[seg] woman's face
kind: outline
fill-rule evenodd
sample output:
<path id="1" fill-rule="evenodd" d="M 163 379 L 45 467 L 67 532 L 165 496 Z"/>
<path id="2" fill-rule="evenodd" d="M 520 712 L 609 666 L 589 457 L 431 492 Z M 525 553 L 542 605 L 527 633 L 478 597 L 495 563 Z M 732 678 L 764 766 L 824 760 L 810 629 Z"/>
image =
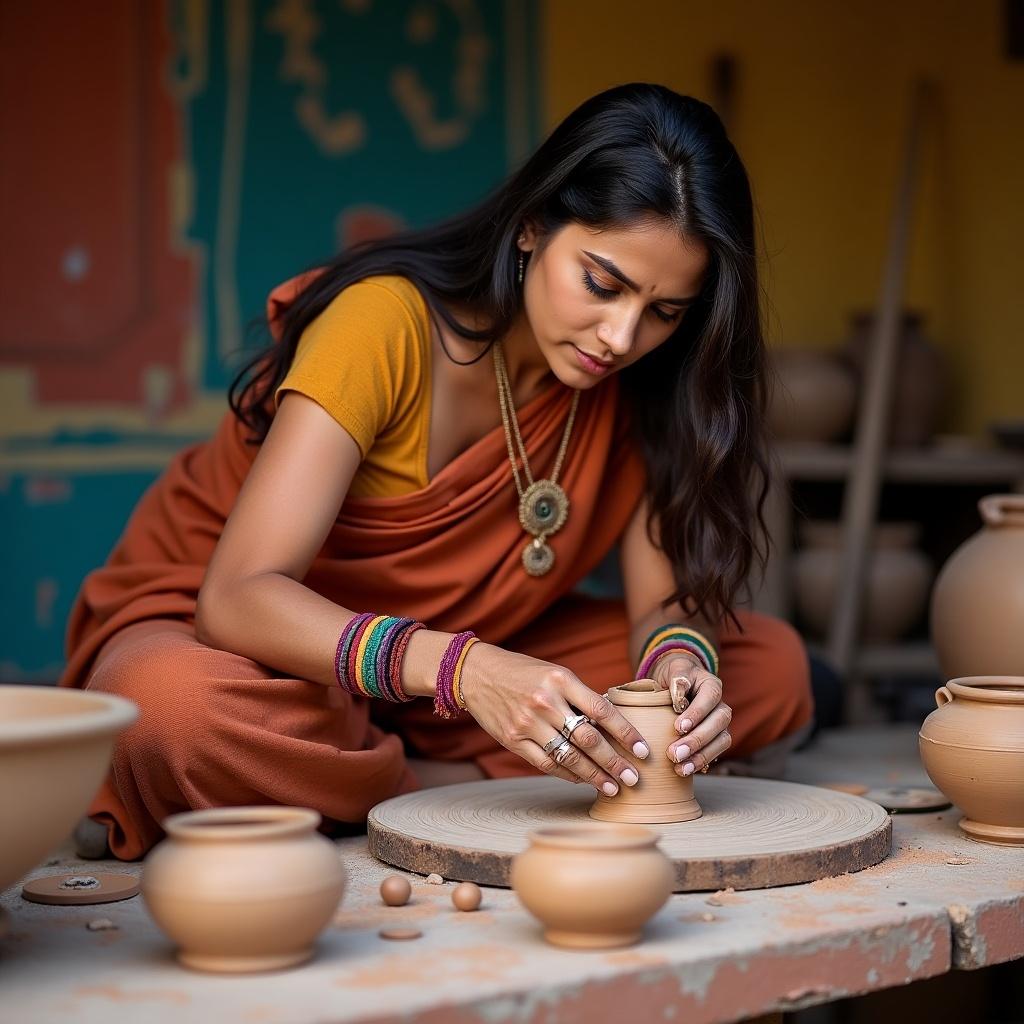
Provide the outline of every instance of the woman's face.
<path id="1" fill-rule="evenodd" d="M 592 387 L 602 379 L 641 358 L 668 339 L 699 292 L 708 266 L 708 248 L 700 241 L 683 239 L 671 223 L 656 218 L 629 227 L 598 230 L 572 222 L 548 237 L 541 247 L 534 229 L 527 227 L 518 245 L 529 255 L 523 288 L 525 316 L 539 348 L 555 376 L 566 385 L 579 389 Z"/>

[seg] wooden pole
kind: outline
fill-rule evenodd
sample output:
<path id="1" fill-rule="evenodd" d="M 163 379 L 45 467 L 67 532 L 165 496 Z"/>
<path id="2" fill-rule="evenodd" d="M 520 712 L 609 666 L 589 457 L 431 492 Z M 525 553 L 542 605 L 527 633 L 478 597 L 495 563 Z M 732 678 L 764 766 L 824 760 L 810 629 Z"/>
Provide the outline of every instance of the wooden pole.
<path id="1" fill-rule="evenodd" d="M 888 436 L 894 375 L 897 362 L 903 292 L 924 123 L 933 90 L 927 82 L 919 81 L 915 87 L 900 183 L 890 227 L 889 246 L 871 338 L 869 342 L 856 425 L 852 468 L 844 490 L 842 513 L 842 547 L 839 579 L 841 583 L 833 611 L 827 650 L 834 667 L 847 679 L 853 670 L 871 536 L 877 510 L 883 459 Z"/>

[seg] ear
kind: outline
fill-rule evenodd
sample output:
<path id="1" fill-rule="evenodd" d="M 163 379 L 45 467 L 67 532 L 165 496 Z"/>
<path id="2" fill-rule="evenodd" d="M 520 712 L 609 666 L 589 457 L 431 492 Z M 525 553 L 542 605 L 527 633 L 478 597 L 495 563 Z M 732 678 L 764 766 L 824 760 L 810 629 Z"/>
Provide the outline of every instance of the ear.
<path id="1" fill-rule="evenodd" d="M 537 247 L 539 240 L 539 235 L 534 221 L 525 219 L 522 230 L 517 238 L 517 246 L 521 251 L 529 253 L 534 251 Z"/>

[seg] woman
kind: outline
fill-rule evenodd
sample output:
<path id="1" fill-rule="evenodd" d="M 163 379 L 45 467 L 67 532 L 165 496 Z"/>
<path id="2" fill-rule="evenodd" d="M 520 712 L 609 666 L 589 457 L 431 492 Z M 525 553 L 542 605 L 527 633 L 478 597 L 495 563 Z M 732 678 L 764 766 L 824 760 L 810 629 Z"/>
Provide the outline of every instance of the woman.
<path id="1" fill-rule="evenodd" d="M 314 806 L 332 827 L 361 823 L 375 802 L 433 782 L 541 772 L 615 792 L 636 783 L 647 757 L 669 757 L 682 775 L 705 769 L 730 748 L 739 759 L 793 744 L 812 714 L 806 660 L 797 636 L 784 624 L 733 607 L 758 552 L 766 473 L 761 424 L 764 367 L 751 198 L 744 168 L 710 107 L 657 86 L 633 84 L 603 92 L 572 112 L 522 168 L 476 209 L 439 226 L 359 246 L 273 293 L 268 316 L 277 341 L 235 380 L 231 409 L 213 440 L 184 451 L 142 499 L 106 566 L 87 577 L 71 616 L 65 684 L 123 694 L 141 705 L 141 718 L 118 741 L 109 778 L 89 811 L 119 858 L 139 858 L 159 837 L 166 814 L 209 805 L 279 803 Z M 673 690 L 679 739 L 654 752 L 600 693 L 642 673 Z M 626 601 L 588 600 L 572 590 L 619 543 Z"/>

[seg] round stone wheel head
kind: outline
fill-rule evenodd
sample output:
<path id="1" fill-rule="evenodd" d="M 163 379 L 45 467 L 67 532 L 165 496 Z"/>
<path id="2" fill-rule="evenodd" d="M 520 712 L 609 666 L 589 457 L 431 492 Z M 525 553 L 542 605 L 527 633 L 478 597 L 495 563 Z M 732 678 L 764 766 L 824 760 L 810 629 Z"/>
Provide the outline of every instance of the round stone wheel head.
<path id="1" fill-rule="evenodd" d="M 660 824 L 684 822 L 700 818 L 702 810 L 694 795 L 693 778 L 678 775 L 667 754 L 669 744 L 680 738 L 674 726 L 676 716 L 671 706 L 671 696 L 668 690 L 658 688 L 654 680 L 639 680 L 608 689 L 606 696 L 643 736 L 651 752 L 647 760 L 640 760 L 609 737 L 615 750 L 635 766 L 640 780 L 633 788 L 621 784 L 617 796 L 610 797 L 600 794 L 590 809 L 590 817 L 603 821 L 639 824 Z"/>

